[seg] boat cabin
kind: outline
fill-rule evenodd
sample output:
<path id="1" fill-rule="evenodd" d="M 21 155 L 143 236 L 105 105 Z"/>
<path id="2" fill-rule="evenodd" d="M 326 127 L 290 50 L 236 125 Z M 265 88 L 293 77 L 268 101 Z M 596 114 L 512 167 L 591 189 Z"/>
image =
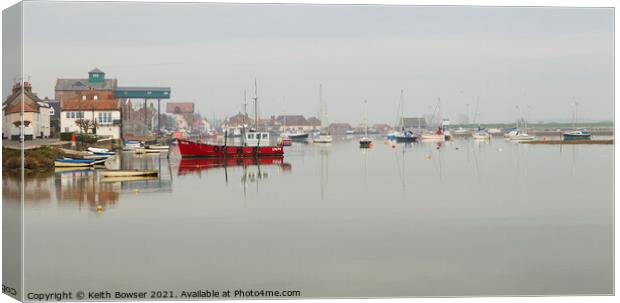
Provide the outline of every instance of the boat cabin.
<path id="1" fill-rule="evenodd" d="M 247 132 L 245 135 L 245 145 L 250 147 L 263 146 L 269 146 L 270 144 L 270 137 L 268 132 Z"/>

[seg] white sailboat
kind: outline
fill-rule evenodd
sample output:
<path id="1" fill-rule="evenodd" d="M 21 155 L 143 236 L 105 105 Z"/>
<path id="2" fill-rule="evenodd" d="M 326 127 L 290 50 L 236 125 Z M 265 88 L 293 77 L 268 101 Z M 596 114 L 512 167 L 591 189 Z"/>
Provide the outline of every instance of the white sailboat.
<path id="1" fill-rule="evenodd" d="M 322 84 L 320 84 L 319 89 L 319 94 L 320 112 L 319 117 L 320 115 L 321 127 L 322 131 L 320 132 L 319 136 L 314 138 L 313 141 L 315 143 L 331 143 L 332 141 L 332 136 L 328 134 L 330 133 L 329 132 L 326 126 L 325 131 L 323 131 L 324 127 L 324 124 L 327 124 L 326 120 L 327 114 L 326 106 L 323 102 L 322 93 Z"/>
<path id="2" fill-rule="evenodd" d="M 536 137 L 527 133 L 527 121 L 528 120 L 524 119 L 524 128 L 522 129 L 517 128 L 517 130 L 515 134 L 510 137 L 509 136 L 509 140 L 516 142 L 531 141 L 535 140 L 537 138 Z"/>
<path id="3" fill-rule="evenodd" d="M 476 132 L 472 133 L 472 138 L 475 140 L 488 140 L 490 139 L 490 135 L 488 132 L 481 128 L 480 122 L 479 119 L 479 113 L 478 109 L 479 103 L 479 99 L 476 105 L 476 110 L 474 116 L 474 121 L 478 121 L 478 129 Z"/>

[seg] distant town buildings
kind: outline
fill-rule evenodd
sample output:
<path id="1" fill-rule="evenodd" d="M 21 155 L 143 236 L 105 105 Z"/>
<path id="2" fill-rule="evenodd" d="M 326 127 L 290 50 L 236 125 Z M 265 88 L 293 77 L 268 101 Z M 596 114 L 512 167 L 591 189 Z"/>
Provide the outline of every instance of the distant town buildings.
<path id="1" fill-rule="evenodd" d="M 195 113 L 195 107 L 193 102 L 168 102 L 166 105 L 166 114 L 172 116 L 175 122 L 178 129 L 193 130 L 199 130 L 204 127 L 203 122 L 202 123 L 203 118 L 199 114 Z"/>
<path id="2" fill-rule="evenodd" d="M 329 133 L 332 135 L 344 135 L 348 133 L 346 132 L 352 130 L 352 126 L 348 123 L 331 123 L 328 128 Z"/>
<path id="3" fill-rule="evenodd" d="M 307 119 L 302 115 L 280 115 L 275 118 L 273 122 L 274 126 L 277 126 L 280 132 L 291 131 L 309 131 L 317 129 L 321 127 L 321 121 L 315 117 L 311 117 Z"/>
<path id="4" fill-rule="evenodd" d="M 19 82 L 13 86 L 12 93 L 3 103 L 3 120 L 2 135 L 3 139 L 8 138 L 12 140 L 20 140 L 20 127 L 22 127 L 22 118 L 21 114 L 22 108 L 22 98 L 23 100 L 23 132 L 25 140 L 31 140 L 35 138 L 48 138 L 50 135 L 50 106 L 46 101 L 39 98 L 32 90 L 32 85 L 28 82 L 21 83 Z"/>

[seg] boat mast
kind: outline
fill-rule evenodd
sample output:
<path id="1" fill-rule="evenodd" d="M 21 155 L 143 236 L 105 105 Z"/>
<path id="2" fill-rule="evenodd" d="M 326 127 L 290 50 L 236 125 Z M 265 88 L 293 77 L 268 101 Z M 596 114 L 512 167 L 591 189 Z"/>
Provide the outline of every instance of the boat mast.
<path id="1" fill-rule="evenodd" d="M 399 123 L 400 125 L 401 131 L 404 131 L 405 126 L 404 125 L 404 91 L 405 90 L 401 89 L 400 99 L 399 101 L 400 115 L 400 119 Z"/>
<path id="2" fill-rule="evenodd" d="M 368 128 L 367 115 L 367 111 L 366 107 L 367 105 L 367 101 L 365 98 L 364 103 L 364 115 L 365 133 L 365 137 L 368 138 Z"/>
<path id="3" fill-rule="evenodd" d="M 440 125 L 440 127 L 442 130 L 443 132 L 443 119 L 441 113 L 440 97 L 439 99 L 438 97 L 438 106 L 437 104 L 438 112 L 438 117 Z"/>
<path id="4" fill-rule="evenodd" d="M 244 112 L 242 120 L 243 125 L 242 126 L 242 145 L 245 145 L 246 143 L 245 139 L 246 129 L 246 119 L 245 121 L 247 114 L 247 91 L 248 90 L 244 89 L 244 102 L 243 104 Z"/>
<path id="5" fill-rule="evenodd" d="M 255 90 L 254 105 L 255 123 L 255 131 L 258 131 L 258 115 L 257 104 L 258 100 L 257 89 L 257 82 L 255 78 Z"/>
<path id="6" fill-rule="evenodd" d="M 577 111 L 578 104 L 575 100 L 574 105 L 573 122 L 573 129 L 577 128 L 576 127 L 577 113 Z"/>
<path id="7" fill-rule="evenodd" d="M 319 111 L 320 127 L 320 131 L 322 131 L 324 124 L 325 117 L 323 101 L 322 96 L 322 84 L 319 84 Z"/>

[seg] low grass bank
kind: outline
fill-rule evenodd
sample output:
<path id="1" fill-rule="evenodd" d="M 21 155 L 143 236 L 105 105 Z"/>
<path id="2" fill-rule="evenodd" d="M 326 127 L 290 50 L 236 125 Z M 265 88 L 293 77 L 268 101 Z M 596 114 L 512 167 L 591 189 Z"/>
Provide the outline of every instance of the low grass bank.
<path id="1" fill-rule="evenodd" d="M 58 158 L 62 158 L 64 154 L 58 147 L 43 146 L 38 148 L 25 150 L 24 153 L 24 167 L 26 171 L 45 171 L 54 169 L 54 160 Z M 21 167 L 21 155 L 19 150 L 3 148 L 2 155 L 2 164 L 4 170 L 14 170 L 18 171 Z"/>

